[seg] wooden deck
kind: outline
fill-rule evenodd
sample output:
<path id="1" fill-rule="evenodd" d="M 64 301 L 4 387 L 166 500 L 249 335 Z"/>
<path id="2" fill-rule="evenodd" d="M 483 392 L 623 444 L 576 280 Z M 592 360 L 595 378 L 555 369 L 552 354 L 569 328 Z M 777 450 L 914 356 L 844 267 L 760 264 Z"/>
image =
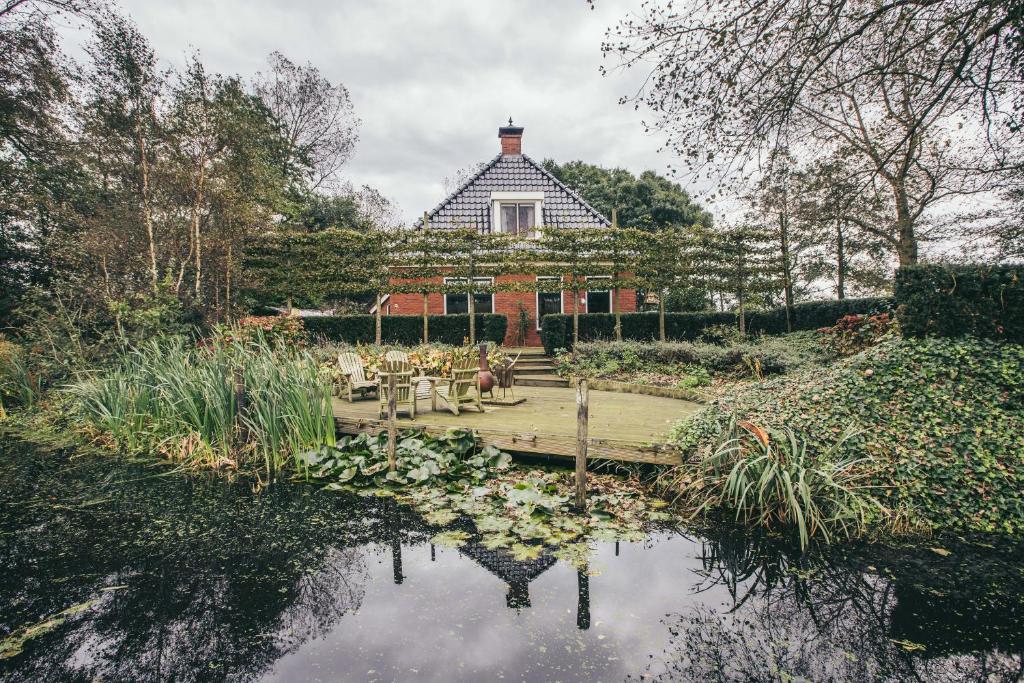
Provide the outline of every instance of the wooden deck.
<path id="1" fill-rule="evenodd" d="M 576 449 L 576 415 L 575 392 L 572 388 L 516 386 L 514 395 L 527 401 L 514 406 L 486 406 L 483 414 L 470 407 L 456 416 L 439 404 L 438 411 L 431 411 L 430 400 L 419 399 L 415 421 L 400 415 L 398 421 L 399 429 L 418 428 L 440 433 L 452 427 L 472 428 L 485 444 L 492 444 L 506 451 L 574 458 Z M 662 464 L 679 464 L 679 454 L 663 445 L 667 431 L 673 423 L 693 413 L 701 406 L 691 402 L 670 398 L 591 390 L 589 398 L 589 458 Z M 367 431 L 375 433 L 385 429 L 386 422 L 378 417 L 377 398 L 356 401 L 334 398 L 334 416 L 339 433 L 352 434 Z"/>

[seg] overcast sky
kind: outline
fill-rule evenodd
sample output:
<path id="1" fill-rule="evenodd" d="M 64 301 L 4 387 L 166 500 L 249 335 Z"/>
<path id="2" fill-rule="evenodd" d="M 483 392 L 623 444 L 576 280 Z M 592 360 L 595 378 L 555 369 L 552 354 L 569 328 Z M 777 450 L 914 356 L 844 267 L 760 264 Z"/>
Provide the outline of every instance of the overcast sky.
<path id="1" fill-rule="evenodd" d="M 354 185 L 371 184 L 397 203 L 408 221 L 436 204 L 444 197 L 443 180 L 461 167 L 491 159 L 498 151 L 497 127 L 510 117 L 524 128 L 524 152 L 536 159 L 583 160 L 607 166 L 622 166 L 636 172 L 651 168 L 663 173 L 672 159 L 657 151 L 662 138 L 644 133 L 642 122 L 645 112 L 617 104 L 620 96 L 634 90 L 642 74 L 620 72 L 604 77 L 598 72 L 603 60 L 600 47 L 606 29 L 639 5 L 638 0 L 597 0 L 593 11 L 585 0 L 464 0 L 359 2 L 351 0 L 121 0 L 122 7 L 133 17 L 167 65 L 180 66 L 191 49 L 198 49 L 209 69 L 248 77 L 265 68 L 267 54 L 277 49 L 297 63 L 312 62 L 333 82 L 342 82 L 350 91 L 361 125 L 355 154 L 341 174 Z"/>

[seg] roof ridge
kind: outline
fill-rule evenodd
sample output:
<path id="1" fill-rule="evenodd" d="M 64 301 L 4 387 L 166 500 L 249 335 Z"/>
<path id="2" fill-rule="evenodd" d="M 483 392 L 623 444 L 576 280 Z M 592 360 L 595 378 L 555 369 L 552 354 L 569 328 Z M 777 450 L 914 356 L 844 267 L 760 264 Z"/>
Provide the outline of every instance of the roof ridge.
<path id="1" fill-rule="evenodd" d="M 447 204 L 490 169 L 504 156 L 500 153 L 485 164 L 474 174 L 447 196 L 431 210 L 427 212 L 428 218 L 432 218 Z M 423 219 L 421 215 L 413 225 L 414 230 L 422 226 Z"/>
<path id="2" fill-rule="evenodd" d="M 569 187 L 541 165 L 526 154 L 522 154 L 521 156 L 552 181 L 560 188 L 567 192 L 570 196 L 578 201 L 585 207 L 595 216 L 607 224 L 611 224 L 610 220 L 602 214 L 573 189 Z"/>

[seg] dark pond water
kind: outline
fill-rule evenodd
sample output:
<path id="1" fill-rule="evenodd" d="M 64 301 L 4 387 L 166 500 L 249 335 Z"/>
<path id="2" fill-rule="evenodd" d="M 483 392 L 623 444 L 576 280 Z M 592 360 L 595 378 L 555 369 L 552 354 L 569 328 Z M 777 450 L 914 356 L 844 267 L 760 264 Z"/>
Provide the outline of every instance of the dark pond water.
<path id="1" fill-rule="evenodd" d="M 382 680 L 452 680 L 607 681 L 623 679 L 773 681 L 1009 681 L 1022 679 L 1024 570 L 1013 549 L 953 546 L 899 550 L 865 547 L 800 556 L 785 545 L 732 533 L 661 530 L 641 542 L 597 544 L 588 575 L 548 556 L 520 562 L 471 542 L 460 548 L 431 546 L 438 529 L 389 500 L 320 492 L 306 486 L 284 486 L 255 495 L 246 487 L 204 477 L 162 476 L 152 467 L 28 447 L 8 437 L 0 442 L 0 681 Z"/>

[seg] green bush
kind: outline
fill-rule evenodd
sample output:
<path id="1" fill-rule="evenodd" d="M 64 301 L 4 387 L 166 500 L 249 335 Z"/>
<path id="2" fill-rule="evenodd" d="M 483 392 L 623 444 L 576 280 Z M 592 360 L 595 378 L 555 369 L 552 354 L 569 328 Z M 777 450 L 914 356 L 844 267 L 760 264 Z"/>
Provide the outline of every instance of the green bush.
<path id="1" fill-rule="evenodd" d="M 320 338 L 327 341 L 354 344 L 370 344 L 375 342 L 375 315 L 356 315 L 311 317 L 303 319 L 307 333 L 313 338 Z M 409 346 L 422 343 L 422 316 L 402 315 L 382 316 L 382 343 Z M 469 315 L 433 315 L 428 317 L 430 342 L 461 346 L 469 334 Z M 500 345 L 504 342 L 508 321 L 504 314 L 476 314 L 475 323 L 478 341 L 490 341 Z"/>
<path id="2" fill-rule="evenodd" d="M 812 330 L 834 325 L 844 315 L 888 310 L 891 302 L 883 298 L 812 301 L 795 304 L 792 313 L 793 331 Z M 708 311 L 696 313 L 667 313 L 665 317 L 666 339 L 673 341 L 693 341 L 698 339 L 707 328 L 715 326 L 739 326 L 737 313 Z M 545 315 L 542 320 L 541 339 L 547 353 L 552 354 L 559 348 L 570 348 L 572 340 L 572 315 Z M 658 314 L 653 312 L 621 314 L 623 340 L 652 341 L 658 339 Z M 745 316 L 748 334 L 784 334 L 787 330 L 785 308 L 751 311 Z M 580 341 L 609 340 L 614 339 L 614 314 L 579 314 Z"/>
<path id="3" fill-rule="evenodd" d="M 968 337 L 956 339 L 886 339 L 876 346 L 824 368 L 817 367 L 759 383 L 741 386 L 673 429 L 673 442 L 690 454 L 715 443 L 733 413 L 763 428 L 787 426 L 815 452 L 824 452 L 851 427 L 857 434 L 843 441 L 837 455 L 845 460 L 871 458 L 877 464 L 884 505 L 911 520 L 941 528 L 1024 533 L 1024 499 L 1020 497 L 1024 474 L 1024 346 Z"/>
<path id="4" fill-rule="evenodd" d="M 763 337 L 726 345 L 697 342 L 580 342 L 572 352 L 558 354 L 557 359 L 559 373 L 565 376 L 610 377 L 625 374 L 652 373 L 670 374 L 676 372 L 692 375 L 697 368 L 713 375 L 748 375 L 753 367 L 758 367 L 764 376 L 793 371 L 809 363 L 824 360 L 820 343 L 811 336 L 817 333 L 796 333 L 778 337 Z"/>
<path id="5" fill-rule="evenodd" d="M 1019 342 L 1024 342 L 1024 265 L 962 266 L 938 265 L 918 265 L 900 268 L 896 273 L 895 288 L 898 320 L 904 335 L 919 337 L 929 335 L 952 337 L 964 335 Z"/>

